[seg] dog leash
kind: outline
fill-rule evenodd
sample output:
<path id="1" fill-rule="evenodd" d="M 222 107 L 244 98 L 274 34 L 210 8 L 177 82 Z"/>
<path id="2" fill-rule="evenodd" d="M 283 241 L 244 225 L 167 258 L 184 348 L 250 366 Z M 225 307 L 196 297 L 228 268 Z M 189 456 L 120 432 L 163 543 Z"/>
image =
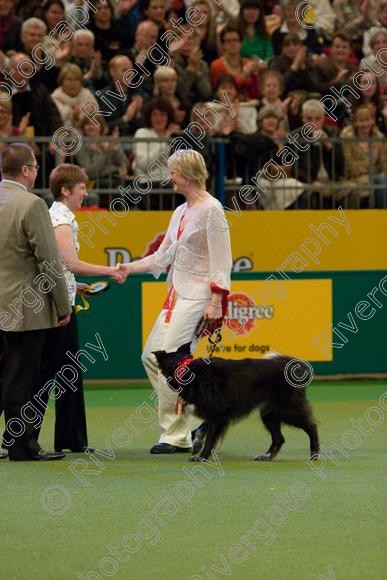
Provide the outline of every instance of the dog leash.
<path id="1" fill-rule="evenodd" d="M 217 346 L 222 340 L 221 327 L 222 329 L 222 322 L 214 322 L 210 325 L 208 325 L 207 321 L 202 317 L 199 321 L 197 326 L 195 330 L 194 337 L 197 342 L 203 337 L 207 336 L 209 344 L 208 351 L 208 358 L 212 358 Z"/>
<path id="2" fill-rule="evenodd" d="M 213 323 L 209 328 L 207 321 L 202 317 L 199 321 L 194 334 L 195 340 L 199 340 L 203 336 L 207 336 L 210 345 L 208 348 L 208 358 L 212 358 L 217 346 L 222 341 L 221 327 L 221 323 Z M 180 410 L 180 415 L 185 415 L 185 402 L 178 396 L 176 400 L 175 409 L 175 414 L 178 415 Z M 178 368 L 187 368 L 190 363 L 194 359 L 191 357 L 187 357 L 181 361 Z"/>

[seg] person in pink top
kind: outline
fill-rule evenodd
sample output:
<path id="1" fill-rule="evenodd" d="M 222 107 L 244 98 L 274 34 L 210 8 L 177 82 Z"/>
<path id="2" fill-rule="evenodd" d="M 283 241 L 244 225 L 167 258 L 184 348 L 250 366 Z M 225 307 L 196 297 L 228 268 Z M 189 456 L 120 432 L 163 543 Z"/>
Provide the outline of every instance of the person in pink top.
<path id="1" fill-rule="evenodd" d="M 169 175 L 175 191 L 183 195 L 187 201 L 175 210 L 163 241 L 157 251 L 151 255 L 132 263 L 120 264 L 116 268 L 125 270 L 127 274 L 151 272 L 156 278 L 169 268 L 167 278 L 168 296 L 149 336 L 142 355 L 142 361 L 149 379 L 158 396 L 158 408 L 161 433 L 159 442 L 151 448 L 150 453 L 162 454 L 191 451 L 191 432 L 199 426 L 202 421 L 188 414 L 183 414 L 176 404 L 178 396 L 168 386 L 159 369 L 153 352 L 159 350 L 173 352 L 189 341 L 194 346 L 198 338 L 194 333 L 202 317 L 209 325 L 222 320 L 225 313 L 230 284 L 232 262 L 229 227 L 222 205 L 206 189 L 207 170 L 202 155 L 194 150 L 178 150 L 168 160 Z"/>

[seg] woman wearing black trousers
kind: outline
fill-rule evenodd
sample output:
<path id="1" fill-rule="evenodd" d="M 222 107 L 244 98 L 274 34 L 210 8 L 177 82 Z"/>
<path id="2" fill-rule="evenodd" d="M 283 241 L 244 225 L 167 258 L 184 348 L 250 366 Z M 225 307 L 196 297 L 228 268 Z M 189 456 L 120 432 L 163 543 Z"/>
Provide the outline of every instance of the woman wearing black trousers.
<path id="1" fill-rule="evenodd" d="M 88 447 L 85 408 L 83 390 L 82 368 L 88 366 L 87 352 L 84 348 L 80 349 L 86 354 L 80 352 L 75 306 L 75 298 L 77 291 L 81 293 L 88 285 L 76 283 L 75 275 L 86 276 L 108 276 L 117 282 L 123 282 L 127 276 L 111 267 L 91 264 L 79 259 L 78 226 L 74 212 L 80 209 L 84 200 L 87 196 L 86 184 L 89 176 L 79 166 L 63 163 L 52 171 L 50 177 L 50 188 L 55 201 L 49 210 L 61 259 L 70 300 L 73 310 L 69 324 L 64 328 L 54 328 L 50 334 L 45 351 L 45 364 L 40 383 L 41 400 L 47 401 L 50 390 L 54 385 L 54 375 L 66 365 L 71 365 L 74 375 L 73 388 L 66 386 L 58 379 L 56 386 L 56 413 L 54 446 L 56 452 L 67 448 L 74 452 L 89 452 L 94 450 Z M 68 351 L 74 356 L 69 358 Z"/>

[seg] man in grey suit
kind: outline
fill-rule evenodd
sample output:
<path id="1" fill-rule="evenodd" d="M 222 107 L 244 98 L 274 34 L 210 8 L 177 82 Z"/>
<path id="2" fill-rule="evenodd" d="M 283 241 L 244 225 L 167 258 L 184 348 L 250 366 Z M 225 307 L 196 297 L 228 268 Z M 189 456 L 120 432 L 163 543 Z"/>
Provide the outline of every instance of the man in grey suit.
<path id="1" fill-rule="evenodd" d="M 8 450 L 9 459 L 17 461 L 61 459 L 63 454 L 48 453 L 41 449 L 34 436 L 35 427 L 42 418 L 42 413 L 35 408 L 33 396 L 39 388 L 38 379 L 42 364 L 45 342 L 49 329 L 69 323 L 71 310 L 62 267 L 47 206 L 43 200 L 29 191 L 34 185 L 38 170 L 36 159 L 32 148 L 25 144 L 15 143 L 6 146 L 2 153 L 1 166 L 2 180 L 0 184 L 0 410 L 4 410 L 6 426 L 1 447 Z"/>

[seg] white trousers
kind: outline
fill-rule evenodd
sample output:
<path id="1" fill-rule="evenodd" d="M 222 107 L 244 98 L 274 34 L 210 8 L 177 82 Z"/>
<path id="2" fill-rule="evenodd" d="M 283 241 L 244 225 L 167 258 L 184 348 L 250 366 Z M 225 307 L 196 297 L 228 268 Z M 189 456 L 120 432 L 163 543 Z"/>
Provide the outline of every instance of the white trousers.
<path id="1" fill-rule="evenodd" d="M 176 415 L 176 406 L 177 394 L 168 386 L 164 377 L 159 369 L 156 359 L 152 351 L 163 350 L 167 352 L 175 352 L 179 347 L 188 342 L 192 342 L 192 349 L 195 348 L 194 334 L 196 327 L 208 304 L 209 299 L 193 300 L 178 298 L 175 305 L 169 322 L 165 322 L 166 310 L 162 310 L 154 325 L 146 343 L 142 356 L 142 361 L 148 377 L 158 397 L 158 414 L 161 433 L 159 442 L 173 445 L 184 448 L 192 447 L 191 432 L 203 422 L 199 419 L 186 413 L 182 415 L 180 411 Z"/>

